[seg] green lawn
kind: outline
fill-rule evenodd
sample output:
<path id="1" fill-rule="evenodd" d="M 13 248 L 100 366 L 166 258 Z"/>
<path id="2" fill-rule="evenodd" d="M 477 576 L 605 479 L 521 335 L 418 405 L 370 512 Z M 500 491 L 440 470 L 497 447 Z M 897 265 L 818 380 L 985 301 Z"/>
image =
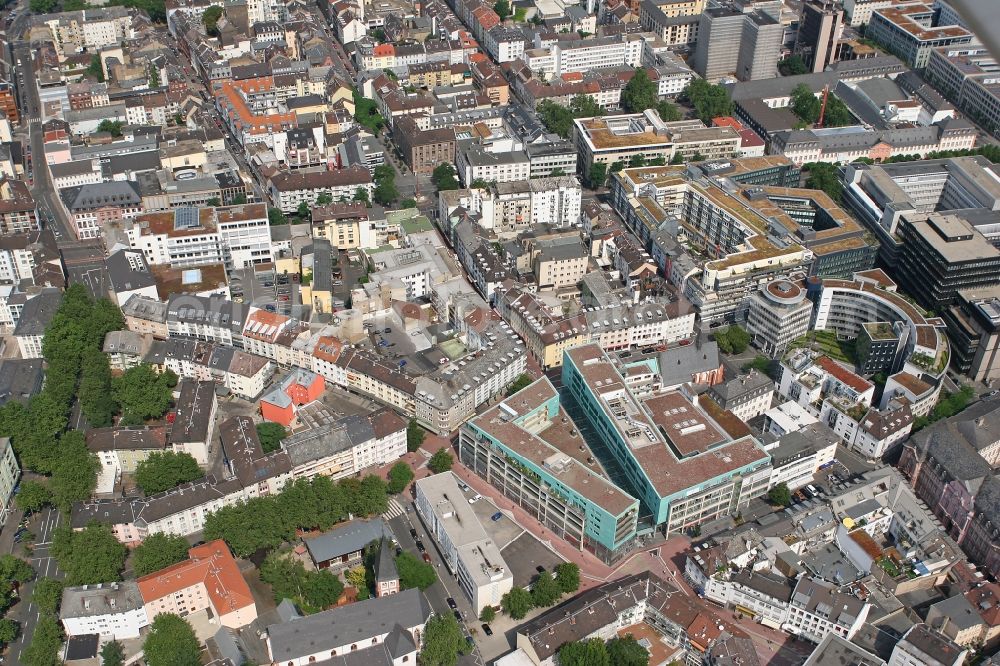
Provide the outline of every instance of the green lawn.
<path id="1" fill-rule="evenodd" d="M 790 348 L 801 347 L 809 347 L 820 351 L 835 360 L 855 365 L 857 359 L 856 344 L 855 340 L 838 340 L 835 333 L 828 331 L 811 331 L 806 335 L 793 342 Z"/>

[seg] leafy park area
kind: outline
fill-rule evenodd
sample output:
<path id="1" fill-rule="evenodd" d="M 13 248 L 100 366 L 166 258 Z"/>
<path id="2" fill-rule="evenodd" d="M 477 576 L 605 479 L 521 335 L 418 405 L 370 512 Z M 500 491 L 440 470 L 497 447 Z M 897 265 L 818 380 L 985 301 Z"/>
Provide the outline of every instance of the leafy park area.
<path id="1" fill-rule="evenodd" d="M 792 349 L 805 347 L 822 353 L 837 361 L 854 365 L 857 359 L 856 340 L 840 340 L 833 331 L 810 331 L 806 335 L 795 340 L 788 348 Z"/>

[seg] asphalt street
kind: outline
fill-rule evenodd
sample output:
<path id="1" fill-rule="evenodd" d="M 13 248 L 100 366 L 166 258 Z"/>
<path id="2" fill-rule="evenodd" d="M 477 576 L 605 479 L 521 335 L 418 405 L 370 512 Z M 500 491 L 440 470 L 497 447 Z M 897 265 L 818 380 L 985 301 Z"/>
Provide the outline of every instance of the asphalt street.
<path id="1" fill-rule="evenodd" d="M 454 600 L 463 616 L 461 624 L 466 635 L 474 635 L 481 633 L 480 624 L 469 600 L 461 589 L 455 577 L 450 574 L 434 539 L 430 536 L 409 499 L 399 495 L 396 499 L 404 509 L 404 514 L 391 518 L 388 522 L 401 548 L 420 558 L 421 555 L 409 530 L 414 528 L 431 558 L 431 562 L 437 570 L 438 580 L 424 592 L 434 613 L 444 615 L 453 613 L 446 600 L 450 597 Z M 459 663 L 484 665 L 477 650 L 468 656 Z"/>
<path id="2" fill-rule="evenodd" d="M 61 515 L 54 509 L 50 508 L 32 516 L 28 528 L 37 536 L 30 556 L 28 560 L 37 573 L 37 579 L 48 577 L 62 580 L 65 576 L 50 553 L 52 534 L 61 522 Z M 12 610 L 8 616 L 20 623 L 21 633 L 17 640 L 10 644 L 7 654 L 13 657 L 13 663 L 20 663 L 20 655 L 24 648 L 30 645 L 35 628 L 40 616 L 38 609 L 30 599 L 35 585 L 35 580 L 21 587 L 19 591 L 20 601 Z M 7 552 L 20 551 L 21 545 L 13 543 L 13 534 L 19 522 L 20 514 L 10 517 L 3 530 L 2 541 Z"/>

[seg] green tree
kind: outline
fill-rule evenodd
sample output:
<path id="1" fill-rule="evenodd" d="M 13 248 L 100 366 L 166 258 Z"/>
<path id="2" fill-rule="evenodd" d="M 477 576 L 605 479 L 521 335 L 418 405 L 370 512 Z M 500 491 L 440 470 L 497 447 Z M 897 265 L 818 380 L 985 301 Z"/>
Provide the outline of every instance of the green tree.
<path id="1" fill-rule="evenodd" d="M 135 482 L 146 495 L 150 495 L 165 491 L 187 482 L 202 478 L 204 474 L 196 461 L 190 454 L 183 452 L 164 451 L 152 453 L 144 460 L 138 464 L 135 474 Z"/>
<path id="2" fill-rule="evenodd" d="M 511 6 L 508 0 L 497 0 L 493 6 L 493 9 L 502 21 L 511 15 Z"/>
<path id="3" fill-rule="evenodd" d="M 55 8 L 57 4 L 56 0 L 31 0 L 29 7 L 32 12 L 36 14 L 45 14 L 50 12 Z"/>
<path id="4" fill-rule="evenodd" d="M 143 644 L 145 660 L 148 666 L 200 666 L 200 643 L 189 623 L 177 615 L 169 613 L 161 613 L 156 616 Z"/>
<path id="5" fill-rule="evenodd" d="M 97 132 L 105 132 L 109 133 L 114 137 L 119 137 L 123 134 L 122 130 L 123 124 L 121 121 L 115 121 L 108 119 L 104 119 L 99 124 L 97 128 Z"/>
<path id="6" fill-rule="evenodd" d="M 496 609 L 492 606 L 488 605 L 483 608 L 480 614 L 479 619 L 481 622 L 488 623 L 492 622 L 496 616 Z"/>
<path id="7" fill-rule="evenodd" d="M 688 101 L 695 111 L 695 116 L 705 123 L 710 124 L 713 118 L 723 116 L 730 116 L 732 112 L 732 103 L 728 92 L 724 86 L 711 84 L 700 78 L 694 78 L 681 94 L 681 99 Z"/>
<path id="8" fill-rule="evenodd" d="M 272 497 L 255 497 L 246 502 L 222 508 L 206 516 L 203 533 L 206 541 L 220 538 L 225 540 L 235 555 L 239 557 L 249 557 L 260 549 L 270 550 L 293 538 L 296 526 L 288 521 L 286 516 L 279 508 L 277 500 Z"/>
<path id="9" fill-rule="evenodd" d="M 551 177 L 558 177 L 565 176 L 566 174 L 565 170 L 559 167 L 552 169 L 549 175 Z"/>
<path id="10" fill-rule="evenodd" d="M 222 203 L 219 197 L 212 197 L 206 201 L 206 206 L 211 207 L 221 207 Z"/>
<path id="11" fill-rule="evenodd" d="M 540 608 L 551 606 L 558 600 L 561 595 L 561 591 L 559 585 L 548 571 L 543 571 L 537 577 L 532 587 L 531 593 L 533 605 Z"/>
<path id="12" fill-rule="evenodd" d="M 605 644 L 600 638 L 593 638 L 585 641 L 577 641 L 566 643 L 559 649 L 558 658 L 560 666 L 611 666 L 612 662 Z"/>
<path id="13" fill-rule="evenodd" d="M 821 103 L 812 90 L 805 84 L 799 84 L 792 90 L 790 107 L 793 112 L 798 117 L 804 122 L 808 124 L 813 124 L 818 120 L 820 113 Z"/>
<path id="14" fill-rule="evenodd" d="M 383 206 L 389 206 L 399 198 L 400 194 L 394 182 L 390 180 L 378 184 L 374 191 L 373 198 L 375 202 Z"/>
<path id="15" fill-rule="evenodd" d="M 108 356 L 97 347 L 88 347 L 82 351 L 81 368 L 81 378 L 78 391 L 78 397 L 84 416 L 89 424 L 94 427 L 107 427 L 112 425 L 113 417 L 118 410 L 118 406 L 114 399 L 112 388 L 112 378 Z"/>
<path id="16" fill-rule="evenodd" d="M 854 118 L 846 105 L 838 98 L 829 93 L 827 100 L 827 105 L 823 117 L 823 127 L 840 127 L 850 125 L 854 123 Z"/>
<path id="17" fill-rule="evenodd" d="M 611 664 L 618 666 L 647 666 L 649 662 L 649 653 L 633 636 L 628 635 L 624 637 L 617 637 L 610 640 L 606 645 L 607 653 Z"/>
<path id="18" fill-rule="evenodd" d="M 62 581 L 52 578 L 41 578 L 35 584 L 32 591 L 32 600 L 38 608 L 40 612 L 54 617 L 58 617 L 64 585 Z"/>
<path id="19" fill-rule="evenodd" d="M 147 536 L 140 545 L 132 551 L 132 567 L 136 577 L 144 576 L 159 571 L 188 558 L 189 543 L 183 537 L 158 533 Z"/>
<path id="20" fill-rule="evenodd" d="M 206 29 L 207 34 L 213 36 L 218 35 L 219 33 L 217 25 L 223 14 L 223 8 L 220 6 L 210 6 L 202 13 L 202 22 Z"/>
<path id="21" fill-rule="evenodd" d="M 104 82 L 105 78 L 101 58 L 99 54 L 94 54 L 91 59 L 91 61 L 86 71 L 87 74 L 94 77 L 99 82 Z M 53 0 L 41 0 L 45 2 L 55 1 Z M 36 0 L 32 0 L 33 5 Z"/>
<path id="22" fill-rule="evenodd" d="M 426 432 L 419 424 L 416 419 L 410 419 L 407 429 L 407 448 L 408 452 L 414 452 L 420 448 L 426 436 Z"/>
<path id="23" fill-rule="evenodd" d="M 526 373 L 522 373 L 516 377 L 512 384 L 508 387 L 506 395 L 509 397 L 515 394 L 532 383 L 533 383 L 531 376 Z"/>
<path id="24" fill-rule="evenodd" d="M 230 200 L 230 205 L 243 205 L 247 203 L 247 198 L 245 194 L 240 193 L 232 197 L 231 202 Z"/>
<path id="25" fill-rule="evenodd" d="M 123 645 L 115 639 L 104 644 L 101 651 L 102 666 L 122 666 L 124 663 L 125 654 Z"/>
<path id="26" fill-rule="evenodd" d="M 576 95 L 571 99 L 570 106 L 571 115 L 575 118 L 583 118 L 605 116 L 605 110 L 596 102 L 592 96 L 581 93 Z"/>
<path id="27" fill-rule="evenodd" d="M 32 480 L 21 481 L 19 493 L 15 496 L 17 508 L 27 513 L 33 513 L 38 511 L 45 506 L 51 503 L 52 499 L 51 493 L 46 485 L 41 482 Z"/>
<path id="28" fill-rule="evenodd" d="M 657 106 L 658 98 L 656 85 L 650 78 L 645 69 L 637 68 L 633 76 L 621 91 L 621 104 L 626 111 L 633 113 L 638 113 Z"/>
<path id="29" fill-rule="evenodd" d="M 389 479 L 388 488 L 388 492 L 392 494 L 400 494 L 414 478 L 414 472 L 407 463 L 401 461 L 394 464 L 388 474 Z"/>
<path id="30" fill-rule="evenodd" d="M 0 644 L 8 644 L 16 640 L 20 632 L 20 625 L 12 619 L 4 618 L 0 620 Z"/>
<path id="31" fill-rule="evenodd" d="M 333 198 L 331 193 L 327 192 L 322 192 L 317 196 L 316 201 L 316 205 L 321 206 L 329 205 L 333 202 Z"/>
<path id="32" fill-rule="evenodd" d="M 342 594 L 344 587 L 336 575 L 327 570 L 307 571 L 302 562 L 291 557 L 288 550 L 270 553 L 262 564 L 260 570 L 262 580 L 270 585 L 276 603 L 286 598 L 293 600 L 306 613 L 318 612 L 335 603 Z"/>
<path id="33" fill-rule="evenodd" d="M 268 207 L 268 217 L 269 225 L 273 226 L 284 225 L 288 223 L 287 219 L 283 212 L 279 208 L 273 207 Z"/>
<path id="34" fill-rule="evenodd" d="M 791 504 L 791 494 L 786 482 L 782 482 L 772 487 L 768 492 L 768 499 L 772 504 L 782 506 L 787 506 Z"/>
<path id="35" fill-rule="evenodd" d="M 355 109 L 354 119 L 371 133 L 376 134 L 385 126 L 385 121 L 378 111 L 377 105 L 374 100 L 363 97 L 358 90 L 354 89 L 353 94 Z"/>
<path id="36" fill-rule="evenodd" d="M 406 198 L 408 199 L 403 199 L 400 203 L 401 209 L 412 209 L 417 207 L 417 203 L 415 199 L 411 198 Z"/>
<path id="37" fill-rule="evenodd" d="M 62 633 L 60 624 L 54 617 L 47 615 L 42 615 L 35 627 L 30 644 L 22 651 L 20 659 L 25 666 L 56 666 L 61 663 L 59 652 L 62 645 Z"/>
<path id="38" fill-rule="evenodd" d="M 344 575 L 347 583 L 356 589 L 359 593 L 359 599 L 364 598 L 368 598 L 369 577 L 367 569 L 364 565 L 358 565 L 346 571 Z M 362 591 L 366 596 L 361 597 Z"/>
<path id="39" fill-rule="evenodd" d="M 113 380 L 114 399 L 121 405 L 122 416 L 120 425 L 140 425 L 148 420 L 162 418 L 170 408 L 172 400 L 172 392 L 178 381 L 177 375 L 168 369 L 160 375 L 150 365 L 144 363 L 126 370 L 122 375 Z"/>
<path id="40" fill-rule="evenodd" d="M 159 72 L 158 68 L 151 64 L 149 66 L 149 86 L 152 90 L 160 87 L 160 79 Z"/>
<path id="41" fill-rule="evenodd" d="M 662 100 L 657 103 L 656 107 L 658 114 L 664 122 L 673 122 L 681 120 L 682 116 L 681 112 L 677 106 L 669 101 L 665 100 Z"/>
<path id="42" fill-rule="evenodd" d="M 428 468 L 436 474 L 445 472 L 451 469 L 454 460 L 452 455 L 446 447 L 437 451 L 431 458 L 428 463 Z"/>
<path id="43" fill-rule="evenodd" d="M 296 211 L 296 214 L 300 220 L 311 219 L 311 209 L 310 205 L 306 201 L 301 201 Z"/>
<path id="44" fill-rule="evenodd" d="M 799 75 L 808 73 L 808 68 L 800 55 L 793 55 L 778 62 L 779 72 L 784 76 Z"/>
<path id="45" fill-rule="evenodd" d="M 739 354 L 746 350 L 750 341 L 750 336 L 745 329 L 737 325 L 732 325 L 723 331 L 715 333 L 715 339 L 721 351 L 728 354 Z"/>
<path id="46" fill-rule="evenodd" d="M 404 551 L 397 556 L 395 561 L 401 585 L 404 589 L 418 588 L 424 590 L 431 586 L 437 579 L 435 568 L 430 564 L 424 562 L 411 553 Z"/>
<path id="47" fill-rule="evenodd" d="M 802 167 L 808 174 L 805 184 L 807 188 L 821 190 L 837 203 L 841 203 L 843 192 L 843 187 L 840 178 L 838 168 L 834 165 L 821 162 L 807 163 Z"/>
<path id="48" fill-rule="evenodd" d="M 366 204 L 370 206 L 370 198 L 368 188 L 363 187 L 356 188 L 353 200 L 357 202 L 361 202 Z"/>
<path id="49" fill-rule="evenodd" d="M 682 153 L 676 152 L 669 162 L 670 165 L 679 165 L 684 164 L 685 161 Z"/>
<path id="50" fill-rule="evenodd" d="M 569 109 L 546 99 L 539 103 L 536 108 L 539 119 L 548 131 L 556 134 L 565 139 L 569 138 L 573 129 L 573 114 Z"/>
<path id="51" fill-rule="evenodd" d="M 590 187 L 595 190 L 603 186 L 607 178 L 607 165 L 596 162 L 592 164 L 588 174 L 588 182 Z"/>
<path id="52" fill-rule="evenodd" d="M 442 191 L 455 190 L 459 188 L 459 183 L 456 177 L 455 169 L 450 163 L 441 163 L 433 170 L 432 179 L 438 191 Z"/>
<path id="53" fill-rule="evenodd" d="M 644 155 L 640 154 L 636 154 L 631 157 L 629 163 L 629 168 L 635 168 L 642 167 L 646 165 L 646 160 Z"/>
<path id="54" fill-rule="evenodd" d="M 68 514 L 73 503 L 90 498 L 96 485 L 100 464 L 95 455 L 90 453 L 86 446 L 84 432 L 75 430 L 65 433 L 59 440 L 59 456 L 52 465 L 52 474 L 49 484 L 52 495 L 52 503 L 63 512 Z"/>
<path id="55" fill-rule="evenodd" d="M 434 615 L 427 623 L 424 632 L 424 643 L 419 656 L 419 661 L 422 666 L 456 666 L 459 654 L 465 654 L 469 651 L 469 647 L 464 638 L 463 630 L 453 615 L 449 614 Z"/>
<path id="56" fill-rule="evenodd" d="M 347 490 L 346 494 L 349 512 L 357 516 L 369 516 L 380 515 L 388 509 L 388 483 L 376 475 L 368 475 L 358 483 L 356 479 L 345 479 L 341 482 Z"/>
<path id="57" fill-rule="evenodd" d="M 55 530 L 50 551 L 66 574 L 66 584 L 73 585 L 108 583 L 120 580 L 127 552 L 126 547 L 118 541 L 108 525 L 92 522 L 83 529 L 75 531 L 68 527 L 63 526 Z"/>
<path id="58" fill-rule="evenodd" d="M 268 422 L 262 422 L 255 425 L 257 434 L 264 452 L 267 453 L 278 450 L 281 445 L 281 441 L 286 438 L 289 434 L 285 427 L 278 423 Z"/>
<path id="59" fill-rule="evenodd" d="M 562 593 L 567 594 L 571 594 L 577 591 L 580 585 L 580 570 L 578 565 L 572 562 L 559 563 L 555 568 L 556 580 Z"/>
<path id="60" fill-rule="evenodd" d="M 501 606 L 504 612 L 510 617 L 515 620 L 520 620 L 524 618 L 533 606 L 533 602 L 531 594 L 523 588 L 515 586 L 502 597 L 501 602 Z"/>

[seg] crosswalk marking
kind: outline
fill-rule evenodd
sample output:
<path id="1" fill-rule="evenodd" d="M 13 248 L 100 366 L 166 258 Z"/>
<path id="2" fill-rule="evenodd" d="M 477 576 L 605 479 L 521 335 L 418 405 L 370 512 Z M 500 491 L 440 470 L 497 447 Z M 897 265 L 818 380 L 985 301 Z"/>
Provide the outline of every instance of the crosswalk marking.
<path id="1" fill-rule="evenodd" d="M 387 521 L 397 517 L 402 516 L 405 512 L 401 505 L 395 499 L 391 498 L 388 501 L 388 508 L 386 512 L 382 514 L 383 518 Z"/>

